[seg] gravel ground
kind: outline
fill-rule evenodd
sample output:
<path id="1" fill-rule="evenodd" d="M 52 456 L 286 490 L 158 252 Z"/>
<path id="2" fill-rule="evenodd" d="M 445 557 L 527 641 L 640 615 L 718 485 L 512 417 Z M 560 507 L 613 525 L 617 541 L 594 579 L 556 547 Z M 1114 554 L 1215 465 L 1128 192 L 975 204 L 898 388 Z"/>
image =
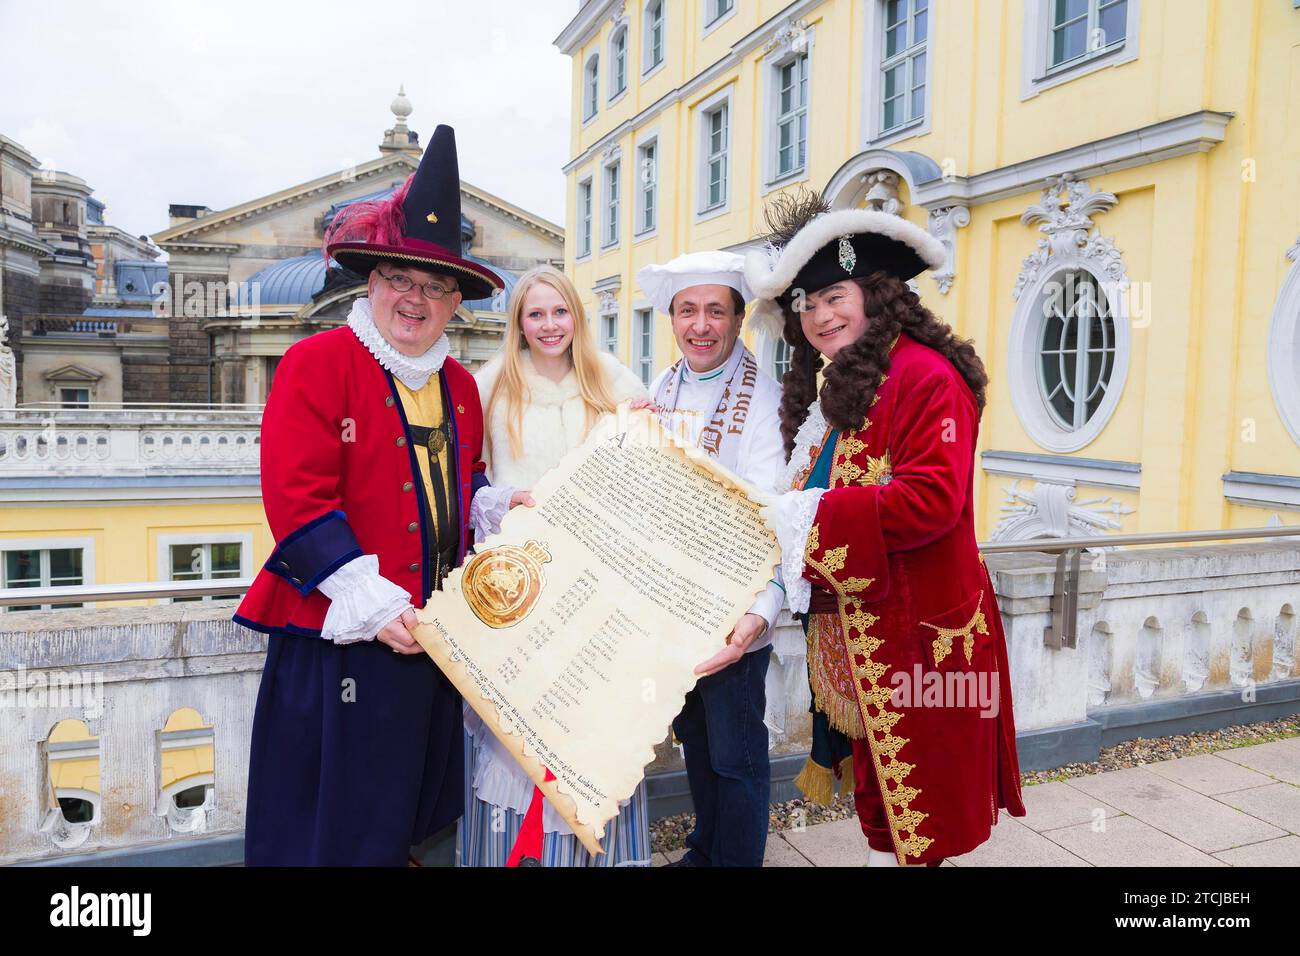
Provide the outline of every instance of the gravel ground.
<path id="1" fill-rule="evenodd" d="M 1084 776 L 1107 771 L 1135 767 L 1175 758 L 1258 744 L 1274 740 L 1300 736 L 1300 714 L 1272 721 L 1232 726 L 1218 730 L 1150 739 L 1139 739 L 1103 749 L 1096 762 L 1068 764 L 1054 769 L 1021 774 L 1023 786 Z M 832 805 L 824 806 L 797 799 L 772 805 L 770 809 L 770 832 L 790 829 L 801 824 L 809 825 L 851 818 L 855 813 L 851 795 L 837 798 Z M 694 814 L 681 814 L 656 820 L 650 825 L 652 848 L 654 852 L 667 852 L 682 848 L 686 837 L 694 827 Z"/>

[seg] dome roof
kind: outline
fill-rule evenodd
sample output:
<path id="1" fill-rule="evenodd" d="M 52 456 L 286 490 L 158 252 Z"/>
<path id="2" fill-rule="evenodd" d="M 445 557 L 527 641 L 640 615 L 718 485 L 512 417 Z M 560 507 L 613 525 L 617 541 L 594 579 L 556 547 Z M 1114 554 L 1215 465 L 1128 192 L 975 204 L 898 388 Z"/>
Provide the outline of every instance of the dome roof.
<path id="1" fill-rule="evenodd" d="M 326 271 L 325 261 L 318 252 L 274 262 L 253 274 L 247 281 L 250 285 L 257 284 L 259 301 L 268 305 L 308 304 L 324 287 Z M 504 296 L 500 301 L 500 309 L 504 312 L 504 305 L 518 281 L 517 275 L 473 256 L 463 257 L 492 270 L 503 280 Z M 493 298 L 466 301 L 462 304 L 472 311 L 496 311 Z"/>
<path id="2" fill-rule="evenodd" d="M 325 261 L 318 252 L 274 262 L 253 274 L 246 282 L 258 289 L 259 301 L 271 305 L 290 304 L 305 304 L 311 302 L 313 295 L 323 287 L 325 274 Z"/>

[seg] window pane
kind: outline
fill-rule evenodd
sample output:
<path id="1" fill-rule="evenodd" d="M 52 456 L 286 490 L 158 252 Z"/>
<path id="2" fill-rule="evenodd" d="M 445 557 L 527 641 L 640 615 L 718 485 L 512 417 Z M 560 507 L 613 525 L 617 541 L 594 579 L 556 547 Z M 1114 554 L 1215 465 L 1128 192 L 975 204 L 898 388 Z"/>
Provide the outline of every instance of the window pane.
<path id="1" fill-rule="evenodd" d="M 1087 12 L 1088 0 L 1055 0 L 1053 25 L 1060 25 L 1072 20 L 1082 17 L 1086 17 Z"/>
<path id="2" fill-rule="evenodd" d="M 10 588 L 23 587 L 40 587 L 40 552 L 36 550 L 5 551 L 5 586 Z"/>
<path id="3" fill-rule="evenodd" d="M 885 57 L 889 58 L 901 52 L 906 47 L 906 24 L 901 24 L 895 27 L 887 28 L 885 35 Z"/>
<path id="4" fill-rule="evenodd" d="M 915 119 L 924 115 L 924 86 L 912 90 L 911 97 L 911 111 L 910 118 Z"/>
<path id="5" fill-rule="evenodd" d="M 928 24 L 928 11 L 922 10 L 915 15 L 913 22 L 913 45 L 921 43 L 926 39 Z"/>
<path id="6" fill-rule="evenodd" d="M 883 128 L 887 130 L 894 127 L 900 122 L 900 118 L 898 114 L 898 109 L 901 102 L 899 98 L 888 100 L 884 105 L 883 124 Z"/>
<path id="7" fill-rule="evenodd" d="M 1119 2 L 1100 8 L 1099 27 L 1102 33 L 1098 49 L 1121 41 L 1125 38 L 1127 13 L 1126 0 L 1119 0 Z"/>
<path id="8" fill-rule="evenodd" d="M 211 571 L 212 577 L 238 577 L 240 572 L 242 547 L 240 543 L 221 543 L 211 545 Z"/>
<path id="9" fill-rule="evenodd" d="M 202 546 L 194 544 L 170 545 L 171 573 L 171 580 L 198 580 L 202 578 Z"/>
<path id="10" fill-rule="evenodd" d="M 1063 63 L 1082 55 L 1086 51 L 1087 29 L 1086 20 L 1079 20 L 1067 26 L 1054 29 L 1053 44 L 1053 64 Z"/>
<path id="11" fill-rule="evenodd" d="M 50 573 L 51 585 L 78 585 L 84 583 L 82 563 L 83 554 L 82 549 L 52 549 L 49 553 Z"/>
<path id="12" fill-rule="evenodd" d="M 903 81 L 903 65 L 901 64 L 885 71 L 885 84 L 884 95 L 887 100 L 897 95 L 900 91 L 900 87 Z"/>
<path id="13" fill-rule="evenodd" d="M 895 25 L 901 21 L 906 17 L 907 9 L 906 0 L 889 0 L 886 4 L 886 27 Z"/>

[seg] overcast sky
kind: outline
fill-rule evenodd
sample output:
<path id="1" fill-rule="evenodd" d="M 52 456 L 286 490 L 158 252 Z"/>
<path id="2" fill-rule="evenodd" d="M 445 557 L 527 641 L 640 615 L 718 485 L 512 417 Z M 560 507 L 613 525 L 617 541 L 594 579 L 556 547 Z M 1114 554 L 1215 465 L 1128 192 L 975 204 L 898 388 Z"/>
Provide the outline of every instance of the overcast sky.
<path id="1" fill-rule="evenodd" d="M 338 0 L 113 0 L 0 0 L 0 132 L 23 145 L 45 166 L 83 177 L 107 206 L 106 220 L 136 235 L 166 228 L 168 203 L 192 203 L 222 209 L 376 157 L 383 131 L 394 123 L 389 105 L 402 82 L 414 110 L 408 122 L 425 144 L 439 121 L 455 126 L 463 179 L 554 222 L 564 222 L 564 182 L 560 167 L 568 158 L 570 60 L 551 43 L 579 7 L 573 0 L 385 0 L 345 3 Z"/>

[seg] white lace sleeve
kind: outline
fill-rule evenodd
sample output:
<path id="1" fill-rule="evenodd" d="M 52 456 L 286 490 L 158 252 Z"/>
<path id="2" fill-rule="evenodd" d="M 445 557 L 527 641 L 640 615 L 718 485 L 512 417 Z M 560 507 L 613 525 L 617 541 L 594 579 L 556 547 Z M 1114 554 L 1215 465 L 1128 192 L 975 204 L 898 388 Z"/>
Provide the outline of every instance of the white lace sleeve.
<path id="1" fill-rule="evenodd" d="M 341 644 L 373 640 L 381 628 L 412 606 L 410 593 L 380 575 L 377 555 L 367 554 L 354 559 L 336 570 L 318 585 L 318 589 L 331 600 L 322 628 L 322 637 Z"/>
<path id="2" fill-rule="evenodd" d="M 510 509 L 510 500 L 516 489 L 509 486 L 483 486 L 475 492 L 471 501 L 469 519 L 477 541 L 481 542 L 489 535 L 499 533 L 501 522 Z"/>
<path id="3" fill-rule="evenodd" d="M 787 603 L 792 613 L 807 612 L 811 595 L 811 584 L 802 576 L 808 535 L 814 522 L 820 499 L 827 489 L 814 488 L 798 491 L 791 491 L 778 497 L 762 509 L 762 515 L 776 532 L 782 555 L 781 570 L 786 592 Z"/>

